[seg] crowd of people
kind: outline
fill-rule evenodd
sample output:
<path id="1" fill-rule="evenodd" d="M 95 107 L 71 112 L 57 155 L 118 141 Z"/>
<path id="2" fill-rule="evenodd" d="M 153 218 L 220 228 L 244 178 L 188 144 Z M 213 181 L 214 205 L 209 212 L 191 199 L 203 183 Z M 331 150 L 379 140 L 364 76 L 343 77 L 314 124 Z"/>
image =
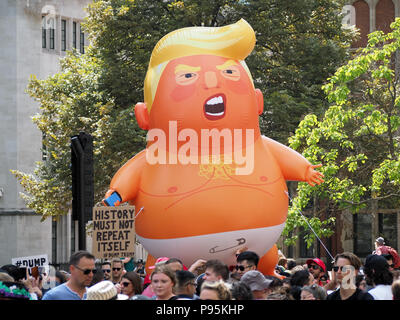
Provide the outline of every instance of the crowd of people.
<path id="1" fill-rule="evenodd" d="M 257 269 L 260 257 L 256 253 L 245 249 L 237 252 L 235 266 L 229 267 L 220 260 L 198 260 L 187 268 L 177 257 L 159 257 L 154 265 L 149 267 L 147 273 L 142 260 L 135 261 L 131 258 L 99 262 L 89 251 L 79 251 L 71 255 L 69 263 L 69 272 L 59 270 L 39 277 L 24 276 L 16 266 L 6 265 L 0 268 L 0 299 L 61 300 L 400 300 L 400 259 L 394 249 L 385 246 L 383 238 L 377 238 L 376 243 L 376 250 L 366 257 L 364 264 L 356 254 L 349 252 L 338 253 L 334 258 L 332 270 L 328 271 L 324 262 L 318 258 L 308 259 L 304 265 L 281 255 L 273 275 L 264 275 Z"/>

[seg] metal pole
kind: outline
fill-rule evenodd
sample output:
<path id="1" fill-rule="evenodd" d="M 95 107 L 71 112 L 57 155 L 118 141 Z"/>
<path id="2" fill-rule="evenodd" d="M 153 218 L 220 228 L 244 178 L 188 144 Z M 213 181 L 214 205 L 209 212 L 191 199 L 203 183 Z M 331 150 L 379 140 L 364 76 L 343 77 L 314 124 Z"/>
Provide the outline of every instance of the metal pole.
<path id="1" fill-rule="evenodd" d="M 81 144 L 77 135 L 71 138 L 71 145 L 76 156 L 79 161 L 79 186 L 78 184 L 79 191 L 79 195 L 78 212 L 78 218 L 79 240 L 78 245 L 80 250 L 86 250 L 86 240 L 84 208 L 84 176 L 83 178 L 84 172 L 84 152 Z"/>

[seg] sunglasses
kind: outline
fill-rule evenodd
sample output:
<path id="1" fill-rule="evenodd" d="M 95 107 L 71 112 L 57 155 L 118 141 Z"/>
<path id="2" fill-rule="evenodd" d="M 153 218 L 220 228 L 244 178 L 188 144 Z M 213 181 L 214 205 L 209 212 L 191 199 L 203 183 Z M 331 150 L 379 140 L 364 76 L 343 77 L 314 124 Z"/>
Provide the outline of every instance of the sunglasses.
<path id="1" fill-rule="evenodd" d="M 120 271 L 122 269 L 120 268 L 112 268 L 113 271 Z"/>
<path id="2" fill-rule="evenodd" d="M 345 271 L 346 267 L 347 266 L 339 266 L 341 267 L 337 266 L 333 266 L 332 269 L 334 272 L 337 272 L 340 268 L 341 272 Z"/>
<path id="3" fill-rule="evenodd" d="M 121 282 L 121 285 L 125 286 L 123 287 L 128 287 L 130 283 L 128 282 Z"/>
<path id="4" fill-rule="evenodd" d="M 391 264 L 388 266 L 394 268 L 395 264 Z"/>
<path id="5" fill-rule="evenodd" d="M 248 268 L 252 267 L 253 266 L 248 266 L 236 265 L 235 268 L 237 270 L 243 271 Z"/>
<path id="6" fill-rule="evenodd" d="M 111 269 L 103 269 L 102 271 L 105 273 L 110 273 L 111 271 Z"/>
<path id="7" fill-rule="evenodd" d="M 316 270 L 320 268 L 318 265 L 308 265 L 308 268 L 311 269 Z"/>
<path id="8" fill-rule="evenodd" d="M 89 275 L 92 271 L 93 275 L 96 274 L 97 270 L 98 269 L 81 269 L 80 267 L 76 266 L 75 266 L 78 270 L 82 271 L 84 275 Z"/>

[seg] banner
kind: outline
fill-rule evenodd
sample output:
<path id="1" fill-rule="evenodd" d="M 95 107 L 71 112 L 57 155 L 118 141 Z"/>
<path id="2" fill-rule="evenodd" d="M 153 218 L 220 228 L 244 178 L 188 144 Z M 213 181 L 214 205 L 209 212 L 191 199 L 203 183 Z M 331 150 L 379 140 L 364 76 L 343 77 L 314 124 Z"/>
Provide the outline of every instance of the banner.
<path id="1" fill-rule="evenodd" d="M 101 206 L 93 208 L 93 215 L 92 219 L 93 223 L 92 250 L 92 254 L 97 258 L 109 259 L 113 258 L 132 257 L 134 256 L 135 241 L 135 229 L 134 225 L 135 207 L 133 206 L 109 207 Z"/>
<path id="2" fill-rule="evenodd" d="M 36 266 L 41 267 L 48 266 L 49 262 L 47 254 L 42 254 L 40 255 L 30 256 L 24 257 L 12 258 L 12 264 L 18 267 L 25 267 L 29 269 Z"/>

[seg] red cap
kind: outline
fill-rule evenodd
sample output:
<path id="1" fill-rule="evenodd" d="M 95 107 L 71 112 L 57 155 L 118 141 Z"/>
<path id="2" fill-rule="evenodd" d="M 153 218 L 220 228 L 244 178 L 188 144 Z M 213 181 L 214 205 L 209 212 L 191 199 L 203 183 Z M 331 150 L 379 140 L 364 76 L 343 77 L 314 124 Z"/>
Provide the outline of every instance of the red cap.
<path id="1" fill-rule="evenodd" d="M 308 259 L 306 262 L 307 264 L 311 264 L 313 262 L 315 263 L 322 268 L 325 273 L 326 271 L 326 267 L 324 263 L 321 259 L 317 258 L 313 258 L 315 259 Z"/>
<path id="2" fill-rule="evenodd" d="M 155 265 L 149 267 L 149 269 L 154 269 L 159 263 L 168 261 L 170 259 L 167 257 L 161 257 L 157 259 L 155 263 Z"/>

